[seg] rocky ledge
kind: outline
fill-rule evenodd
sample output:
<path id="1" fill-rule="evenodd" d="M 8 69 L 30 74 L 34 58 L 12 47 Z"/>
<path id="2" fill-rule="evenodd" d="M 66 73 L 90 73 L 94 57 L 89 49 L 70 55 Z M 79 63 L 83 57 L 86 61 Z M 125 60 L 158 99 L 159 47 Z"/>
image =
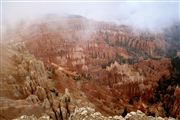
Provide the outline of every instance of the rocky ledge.
<path id="1" fill-rule="evenodd" d="M 137 112 L 132 112 L 128 113 L 125 117 L 119 116 L 115 115 L 117 116 L 111 116 L 107 117 L 102 115 L 100 112 L 96 112 L 95 109 L 88 107 L 83 107 L 81 108 L 76 108 L 74 112 L 70 115 L 69 120 L 177 120 L 174 118 L 170 118 L 172 117 L 167 118 L 157 117 L 147 116 L 142 112 L 139 110 L 135 111 Z M 28 116 L 24 115 L 16 119 L 13 120 L 50 120 L 50 117 L 46 115 L 43 116 L 39 118 L 35 117 L 34 115 L 30 116 Z"/>

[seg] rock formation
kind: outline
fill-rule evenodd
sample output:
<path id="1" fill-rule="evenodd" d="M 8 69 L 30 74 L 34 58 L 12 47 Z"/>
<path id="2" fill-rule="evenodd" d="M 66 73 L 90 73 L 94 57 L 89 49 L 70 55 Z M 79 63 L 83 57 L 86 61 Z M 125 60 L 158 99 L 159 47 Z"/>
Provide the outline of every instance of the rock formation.
<path id="1" fill-rule="evenodd" d="M 179 101 L 179 67 L 178 58 L 174 58 L 172 62 L 170 58 L 164 58 L 164 50 L 167 44 L 163 34 L 133 31 L 129 26 L 117 25 L 109 23 L 93 21 L 82 17 L 74 17 L 72 18 L 63 18 L 53 21 L 49 20 L 41 22 L 34 23 L 26 27 L 19 37 L 15 34 L 17 40 L 8 42 L 5 44 L 0 44 L 1 49 L 0 54 L 1 60 L 0 65 L 1 71 L 0 75 L 1 79 L 0 98 L 1 119 L 43 119 L 66 120 L 70 119 L 74 120 L 79 119 L 119 120 L 124 119 L 130 120 L 137 119 L 144 120 L 163 119 L 155 116 L 168 117 L 170 116 L 179 119 L 179 112 L 180 108 Z M 150 118 L 148 115 L 154 116 Z M 21 117 L 21 115 L 28 115 Z M 108 116 L 115 116 L 113 117 L 106 117 Z M 141 110 L 141 112 L 136 110 Z"/>
<path id="2" fill-rule="evenodd" d="M 46 114 L 50 116 L 50 118 L 58 120 L 59 116 L 63 119 L 67 119 L 72 111 L 72 110 L 69 106 L 70 104 L 67 97 L 67 89 L 64 97 L 59 95 L 59 94 L 55 89 L 53 85 L 52 79 L 49 79 L 48 76 L 47 71 L 46 71 L 42 62 L 35 59 L 35 57 L 28 53 L 24 47 L 24 46 L 20 45 L 7 45 L 6 49 L 13 52 L 9 53 L 8 51 L 1 51 L 2 60 L 1 69 L 7 69 L 1 72 L 1 85 L 2 87 L 0 88 L 1 92 L 1 106 L 0 104 L 1 113 L 0 118 L 5 120 L 8 119 L 12 119 L 18 117 L 22 115 L 30 115 L 34 114 L 36 117 L 40 117 L 44 114 Z M 3 55 L 2 56 L 3 52 L 7 52 L 8 57 L 5 55 Z M 22 117 L 19 119 L 27 119 L 25 118 L 27 117 Z M 5 63 L 8 66 L 4 66 Z M 60 99 L 65 99 L 65 101 L 64 101 Z M 33 118 L 26 118 L 28 119 L 32 119 Z M 70 105 L 73 106 L 73 104 Z"/>
<path id="3" fill-rule="evenodd" d="M 95 109 L 88 107 L 84 107 L 82 108 L 76 108 L 74 113 L 70 116 L 69 120 L 177 120 L 175 119 L 170 117 L 168 118 L 157 117 L 147 116 L 142 112 L 138 110 L 136 111 L 138 112 L 131 112 L 129 113 L 124 117 L 116 115 L 117 116 L 111 116 L 107 117 L 103 116 L 100 112 L 96 112 Z M 50 120 L 50 117 L 45 115 L 46 116 L 43 116 L 39 118 L 38 118 L 34 116 L 22 116 L 19 118 L 13 120 Z"/>

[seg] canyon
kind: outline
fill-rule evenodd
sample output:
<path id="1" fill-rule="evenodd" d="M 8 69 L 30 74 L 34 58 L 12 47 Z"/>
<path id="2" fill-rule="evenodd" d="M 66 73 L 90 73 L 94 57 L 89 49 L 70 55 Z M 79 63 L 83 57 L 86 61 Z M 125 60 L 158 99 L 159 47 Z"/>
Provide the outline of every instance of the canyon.
<path id="1" fill-rule="evenodd" d="M 139 31 L 128 26 L 104 22 L 95 21 L 79 16 L 69 16 L 58 19 L 50 19 L 33 23 L 29 25 L 21 25 L 11 34 L 7 36 L 8 42 L 2 46 L 1 57 L 3 58 L 1 62 L 1 106 L 1 119 L 12 119 L 20 117 L 22 115 L 34 115 L 39 118 L 44 115 L 48 115 L 49 119 L 62 120 L 70 119 L 74 120 L 83 119 L 83 111 L 91 112 L 84 116 L 89 116 L 86 120 L 91 119 L 90 114 L 100 115 L 102 118 L 91 118 L 94 119 L 112 119 L 107 116 L 116 116 L 120 117 L 116 119 L 132 119 L 125 117 L 133 111 L 141 110 L 143 115 L 149 116 L 173 117 L 180 120 L 180 105 L 179 97 L 180 93 L 179 66 L 180 59 L 178 55 L 171 58 L 166 56 L 167 49 L 170 44 L 166 39 L 165 33 L 153 33 L 146 31 Z M 99 112 L 95 114 L 95 110 Z M 148 117 L 143 119 L 148 119 Z"/>

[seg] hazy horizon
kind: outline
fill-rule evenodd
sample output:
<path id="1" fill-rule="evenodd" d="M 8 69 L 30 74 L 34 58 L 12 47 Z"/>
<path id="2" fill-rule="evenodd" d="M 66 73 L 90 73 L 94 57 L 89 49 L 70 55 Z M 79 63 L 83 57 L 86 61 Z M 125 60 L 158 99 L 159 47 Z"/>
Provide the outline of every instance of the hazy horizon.
<path id="1" fill-rule="evenodd" d="M 66 14 L 71 14 L 80 15 L 90 19 L 101 21 L 113 22 L 117 24 L 121 24 L 130 25 L 139 28 L 157 30 L 167 26 L 173 22 L 176 21 L 180 21 L 179 10 L 180 12 L 179 5 L 179 1 L 173 2 L 138 2 L 129 2 L 125 1 L 123 2 L 46 2 L 10 2 L 3 2 L 2 14 L 3 20 L 3 26 L 10 26 L 15 24 L 20 21 L 27 21 L 37 19 L 47 14 L 55 14 L 59 15 Z"/>

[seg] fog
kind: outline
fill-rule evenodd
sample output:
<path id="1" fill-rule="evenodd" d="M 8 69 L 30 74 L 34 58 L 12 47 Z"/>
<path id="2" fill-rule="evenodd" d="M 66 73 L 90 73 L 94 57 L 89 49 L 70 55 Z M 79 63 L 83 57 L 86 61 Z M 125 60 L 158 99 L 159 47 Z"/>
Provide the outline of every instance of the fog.
<path id="1" fill-rule="evenodd" d="M 2 5 L 2 9 L 3 27 L 7 28 L 9 26 L 15 25 L 17 22 L 22 21 L 28 21 L 36 19 L 41 17 L 47 14 L 57 14 L 61 15 L 68 14 L 74 14 L 83 16 L 90 19 L 101 21 L 113 22 L 117 24 L 124 24 L 133 26 L 142 29 L 160 30 L 160 29 L 165 27 L 170 24 L 174 21 L 179 21 L 180 19 L 180 7 L 179 9 L 180 4 L 179 1 L 171 1 L 161 2 L 146 1 L 132 2 L 128 1 L 120 2 L 79 2 L 74 1 L 70 2 L 3 2 Z"/>

